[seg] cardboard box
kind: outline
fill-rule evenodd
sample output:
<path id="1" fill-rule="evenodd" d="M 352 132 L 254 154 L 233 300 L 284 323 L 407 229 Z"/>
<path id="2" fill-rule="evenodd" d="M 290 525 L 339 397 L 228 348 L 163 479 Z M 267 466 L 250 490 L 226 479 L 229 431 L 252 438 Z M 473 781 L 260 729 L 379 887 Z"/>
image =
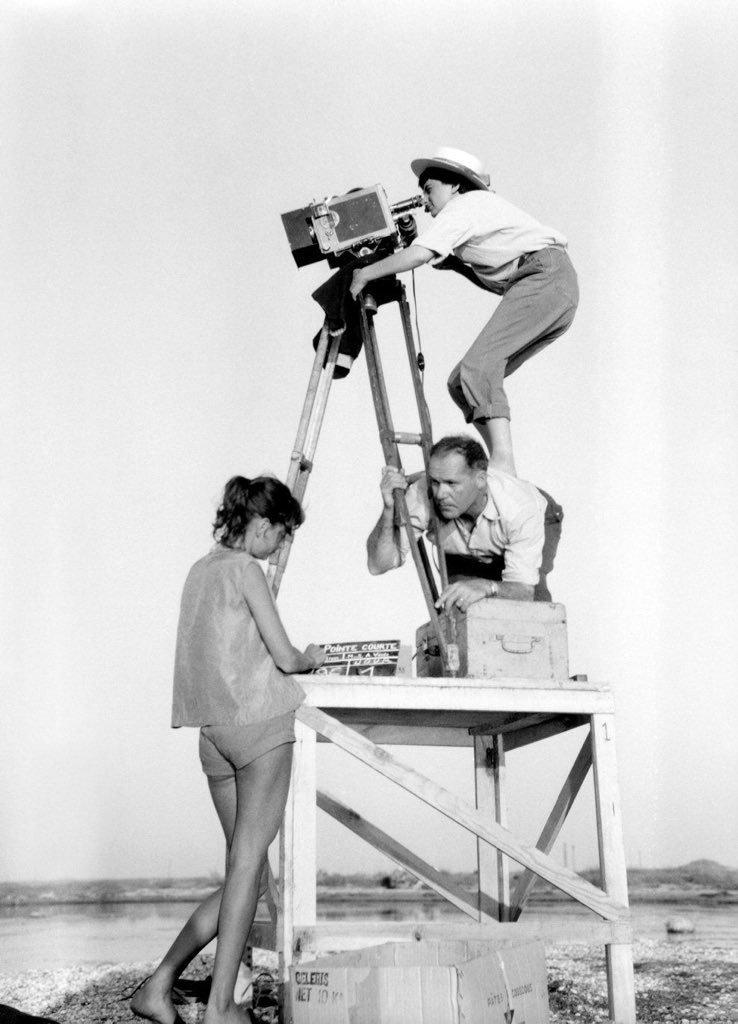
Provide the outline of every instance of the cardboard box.
<path id="1" fill-rule="evenodd" d="M 450 613 L 456 628 L 456 641 L 459 651 L 459 675 L 464 678 L 508 678 L 565 685 L 569 681 L 568 648 L 565 606 L 556 603 L 517 601 L 494 598 L 482 600 L 471 605 L 466 613 L 458 612 Z M 419 677 L 442 677 L 442 664 L 436 638 L 429 623 L 420 627 L 416 632 L 417 662 L 416 672 Z M 445 626 L 447 642 L 452 638 L 449 617 L 441 615 L 441 621 Z"/>
<path id="2" fill-rule="evenodd" d="M 392 943 L 326 958 L 290 968 L 292 1024 L 511 1024 L 547 1024 L 549 1017 L 545 957 L 541 942 L 531 941 L 505 944 L 481 943 Z"/>

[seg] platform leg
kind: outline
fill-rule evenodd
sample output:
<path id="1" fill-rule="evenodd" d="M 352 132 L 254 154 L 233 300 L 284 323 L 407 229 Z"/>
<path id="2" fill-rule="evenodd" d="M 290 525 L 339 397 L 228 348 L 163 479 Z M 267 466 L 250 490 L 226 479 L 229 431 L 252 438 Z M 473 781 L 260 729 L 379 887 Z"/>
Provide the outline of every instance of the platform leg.
<path id="1" fill-rule="evenodd" d="M 294 958 L 294 928 L 315 925 L 317 905 L 316 864 L 316 732 L 296 720 L 291 783 L 280 838 L 279 909 L 277 931 L 277 945 L 279 960 L 280 1002 L 280 1021 L 289 1024 L 292 1015 L 289 994 L 289 970 Z"/>
<path id="2" fill-rule="evenodd" d="M 502 735 L 479 735 L 474 737 L 475 771 L 475 791 L 477 808 L 487 810 L 498 824 L 507 826 L 505 795 L 505 764 L 504 739 Z M 477 838 L 478 883 L 479 887 L 479 920 L 485 924 L 492 920 L 505 921 L 509 920 L 510 897 L 509 874 L 509 860 L 500 851 L 492 849 L 489 844 Z"/>
<path id="3" fill-rule="evenodd" d="M 614 714 L 596 714 L 591 716 L 591 732 L 601 883 L 606 892 L 621 903 L 628 905 L 627 877 L 617 774 L 614 726 Z M 618 1024 L 636 1024 L 632 943 L 612 943 L 605 945 L 610 1019 Z"/>

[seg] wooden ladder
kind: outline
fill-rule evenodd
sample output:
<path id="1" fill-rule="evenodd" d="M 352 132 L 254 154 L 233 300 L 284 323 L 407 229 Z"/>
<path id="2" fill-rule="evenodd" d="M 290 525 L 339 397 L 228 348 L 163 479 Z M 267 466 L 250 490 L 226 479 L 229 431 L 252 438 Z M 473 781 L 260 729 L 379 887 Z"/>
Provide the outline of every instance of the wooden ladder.
<path id="1" fill-rule="evenodd" d="M 381 279 L 381 287 L 372 292 L 370 285 L 360 296 L 360 327 L 381 444 L 386 463 L 402 469 L 400 445 L 415 445 L 421 448 L 427 477 L 432 443 L 431 421 L 425 396 L 405 287 L 396 277 Z M 286 483 L 297 500 L 302 502 L 314 463 L 314 457 L 332 383 L 343 332 L 332 333 L 326 323 L 321 331 L 288 471 Z M 394 428 L 373 319 L 379 306 L 388 302 L 397 303 L 400 312 L 409 366 L 420 423 L 420 433 L 400 432 Z M 395 521 L 406 535 L 433 629 L 438 639 L 446 675 L 456 676 L 459 664 L 458 647 L 455 641 L 455 621 L 436 609 L 438 590 L 423 539 L 416 537 L 410 519 L 404 490 L 398 488 L 394 490 Z M 288 536 L 278 552 L 270 560 L 267 576 L 276 598 L 290 556 L 292 537 Z M 441 590 L 448 582 L 445 557 L 441 544 L 436 544 Z M 432 534 L 436 526 L 433 519 L 428 530 Z"/>

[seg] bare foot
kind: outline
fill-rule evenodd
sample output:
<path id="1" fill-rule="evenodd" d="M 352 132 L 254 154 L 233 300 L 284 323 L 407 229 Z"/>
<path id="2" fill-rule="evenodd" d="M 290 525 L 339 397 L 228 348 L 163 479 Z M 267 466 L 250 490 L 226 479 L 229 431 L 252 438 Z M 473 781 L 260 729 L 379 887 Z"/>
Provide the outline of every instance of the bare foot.
<path id="1" fill-rule="evenodd" d="M 202 1024 L 258 1024 L 257 1019 L 249 1008 L 245 1007 L 239 1007 L 233 1004 L 223 1011 L 219 1012 L 209 1006 L 206 1009 Z"/>
<path id="2" fill-rule="evenodd" d="M 160 1024 L 181 1024 L 181 1020 L 172 1002 L 170 989 L 161 987 L 157 982 L 156 978 L 153 974 L 150 978 L 145 979 L 134 992 L 130 1000 L 130 1007 L 133 1014 L 141 1018 Z"/>

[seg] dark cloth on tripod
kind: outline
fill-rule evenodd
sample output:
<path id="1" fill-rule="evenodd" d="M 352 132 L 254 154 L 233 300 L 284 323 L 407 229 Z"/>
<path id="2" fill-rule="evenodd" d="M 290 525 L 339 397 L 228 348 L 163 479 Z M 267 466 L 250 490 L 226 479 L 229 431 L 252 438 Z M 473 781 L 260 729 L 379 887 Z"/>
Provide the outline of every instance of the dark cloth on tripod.
<path id="1" fill-rule="evenodd" d="M 350 289 L 355 263 L 349 266 L 343 267 L 324 282 L 312 293 L 312 297 L 321 307 L 325 314 L 325 325 L 332 334 L 342 332 L 338 357 L 333 375 L 334 379 L 341 379 L 348 374 L 352 364 L 361 351 L 363 341 L 361 331 L 361 317 L 359 305 L 351 296 Z M 317 350 L 321 332 L 320 330 L 313 339 L 313 348 Z"/>
<path id="2" fill-rule="evenodd" d="M 353 260 L 329 278 L 313 292 L 312 296 L 325 312 L 325 325 L 332 334 L 341 334 L 338 357 L 333 376 L 337 379 L 345 377 L 361 351 L 363 343 L 361 310 L 360 303 L 351 297 L 350 288 L 357 263 Z M 371 282 L 371 293 L 377 307 L 399 298 L 401 289 L 395 275 L 390 275 Z M 313 339 L 313 348 L 317 350 L 321 331 Z"/>

